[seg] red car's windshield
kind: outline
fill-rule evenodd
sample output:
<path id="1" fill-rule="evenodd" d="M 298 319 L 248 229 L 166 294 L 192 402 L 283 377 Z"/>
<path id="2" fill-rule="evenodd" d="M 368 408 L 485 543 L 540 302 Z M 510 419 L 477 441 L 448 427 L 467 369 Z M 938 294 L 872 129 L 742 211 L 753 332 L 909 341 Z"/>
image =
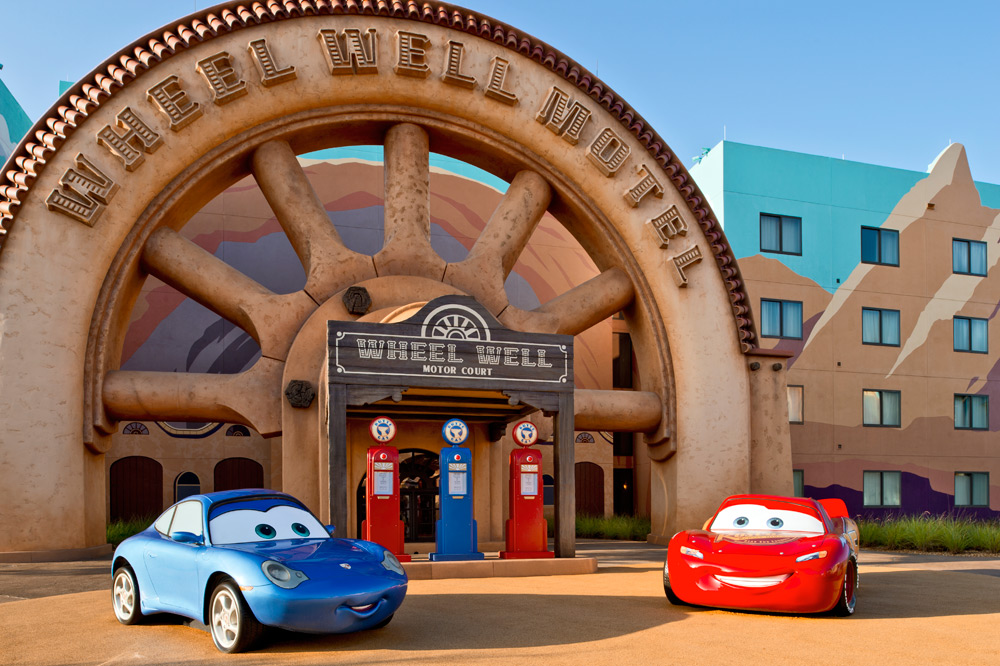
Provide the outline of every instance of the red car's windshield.
<path id="1" fill-rule="evenodd" d="M 824 522 L 816 511 L 796 503 L 747 498 L 745 501 L 724 505 L 713 519 L 709 528 L 712 532 L 740 532 L 749 531 L 760 532 L 789 531 L 821 535 L 826 532 Z"/>

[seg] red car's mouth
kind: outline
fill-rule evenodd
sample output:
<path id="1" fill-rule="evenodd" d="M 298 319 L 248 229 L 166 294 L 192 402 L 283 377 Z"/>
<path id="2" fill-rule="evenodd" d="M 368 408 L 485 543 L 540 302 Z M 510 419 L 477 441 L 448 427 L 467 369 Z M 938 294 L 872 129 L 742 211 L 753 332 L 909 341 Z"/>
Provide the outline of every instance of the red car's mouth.
<path id="1" fill-rule="evenodd" d="M 780 584 L 789 578 L 791 574 L 786 573 L 772 576 L 757 576 L 751 577 L 724 575 L 715 574 L 714 577 L 719 581 L 724 584 L 736 587 L 757 588 L 771 587 Z"/>

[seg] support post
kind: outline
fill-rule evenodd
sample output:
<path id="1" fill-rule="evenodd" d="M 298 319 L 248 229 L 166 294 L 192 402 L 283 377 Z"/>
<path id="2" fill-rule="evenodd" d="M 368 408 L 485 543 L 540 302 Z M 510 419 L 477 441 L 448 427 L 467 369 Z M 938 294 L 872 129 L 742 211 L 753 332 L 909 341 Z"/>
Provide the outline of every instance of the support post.
<path id="1" fill-rule="evenodd" d="M 576 511 L 575 488 L 575 455 L 573 391 L 559 393 L 559 408 L 554 420 L 554 441 L 555 503 L 555 553 L 557 557 L 575 558 L 575 517 Z"/>
<path id="2" fill-rule="evenodd" d="M 335 535 L 343 537 L 348 534 L 347 432 L 347 387 L 343 384 L 330 383 L 329 388 L 329 423 L 328 436 L 329 446 L 328 469 L 329 513 L 330 524 L 335 526 Z"/>

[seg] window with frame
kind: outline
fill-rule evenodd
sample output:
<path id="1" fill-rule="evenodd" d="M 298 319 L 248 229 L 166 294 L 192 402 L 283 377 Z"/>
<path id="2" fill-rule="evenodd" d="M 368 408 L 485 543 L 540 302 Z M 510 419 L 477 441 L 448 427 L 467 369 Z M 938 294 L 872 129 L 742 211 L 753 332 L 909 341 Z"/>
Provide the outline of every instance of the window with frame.
<path id="1" fill-rule="evenodd" d="M 960 239 L 953 239 L 953 272 L 957 274 L 964 274 L 982 276 L 987 275 L 987 247 L 985 242 Z"/>
<path id="2" fill-rule="evenodd" d="M 802 255 L 801 232 L 801 218 L 788 216 L 775 215 L 760 213 L 760 247 L 762 252 L 798 255 Z"/>
<path id="3" fill-rule="evenodd" d="M 863 471 L 863 502 L 865 507 L 901 507 L 901 471 Z"/>
<path id="4" fill-rule="evenodd" d="M 899 427 L 901 422 L 901 392 L 892 390 L 863 389 L 863 425 L 873 427 Z"/>
<path id="5" fill-rule="evenodd" d="M 804 387 L 800 385 L 787 385 L 787 395 L 789 418 L 789 423 L 798 424 L 804 423 Z"/>
<path id="6" fill-rule="evenodd" d="M 795 497 L 805 497 L 804 490 L 804 470 L 793 470 L 793 486 L 794 490 L 793 492 Z"/>
<path id="7" fill-rule="evenodd" d="M 862 308 L 862 342 L 867 345 L 900 346 L 900 314 L 898 310 L 871 308 Z"/>
<path id="8" fill-rule="evenodd" d="M 964 506 L 976 507 L 980 506 L 984 507 L 989 506 L 989 474 L 985 472 L 956 472 L 954 480 L 955 489 L 954 502 L 955 507 Z"/>
<path id="9" fill-rule="evenodd" d="M 802 303 L 797 301 L 788 301 L 769 299 L 761 299 L 761 336 L 783 338 L 802 339 Z"/>
<path id="10" fill-rule="evenodd" d="M 988 353 L 988 319 L 954 316 L 953 321 L 953 347 L 956 352 Z"/>
<path id="11" fill-rule="evenodd" d="M 989 426 L 988 401 L 988 395 L 954 394 L 954 429 L 988 430 Z"/>
<path id="12" fill-rule="evenodd" d="M 861 257 L 862 263 L 876 264 L 894 266 L 899 266 L 899 235 L 897 230 L 882 229 L 870 227 L 861 227 Z"/>
<path id="13" fill-rule="evenodd" d="M 191 472 L 183 472 L 175 479 L 174 488 L 174 501 L 178 502 L 189 497 L 200 493 L 200 480 L 198 476 Z"/>

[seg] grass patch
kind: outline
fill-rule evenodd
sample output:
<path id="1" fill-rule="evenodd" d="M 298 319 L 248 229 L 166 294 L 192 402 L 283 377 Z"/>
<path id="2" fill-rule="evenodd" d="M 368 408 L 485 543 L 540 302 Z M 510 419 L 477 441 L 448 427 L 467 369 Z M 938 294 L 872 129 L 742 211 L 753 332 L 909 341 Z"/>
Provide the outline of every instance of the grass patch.
<path id="1" fill-rule="evenodd" d="M 108 524 L 106 528 L 106 533 L 107 543 L 112 544 L 115 548 L 125 539 L 145 529 L 155 520 L 156 516 L 151 517 L 135 518 L 124 520 L 117 520 Z"/>
<path id="2" fill-rule="evenodd" d="M 861 547 L 879 547 L 894 550 L 910 550 L 958 553 L 969 551 L 1000 553 L 1000 521 L 989 521 L 950 516 L 905 516 L 880 519 L 862 517 L 858 522 Z"/>
<path id="3" fill-rule="evenodd" d="M 576 536 L 582 538 L 597 538 L 644 541 L 650 532 L 651 526 L 650 519 L 636 516 L 620 516 L 604 517 L 578 514 L 576 518 Z"/>

